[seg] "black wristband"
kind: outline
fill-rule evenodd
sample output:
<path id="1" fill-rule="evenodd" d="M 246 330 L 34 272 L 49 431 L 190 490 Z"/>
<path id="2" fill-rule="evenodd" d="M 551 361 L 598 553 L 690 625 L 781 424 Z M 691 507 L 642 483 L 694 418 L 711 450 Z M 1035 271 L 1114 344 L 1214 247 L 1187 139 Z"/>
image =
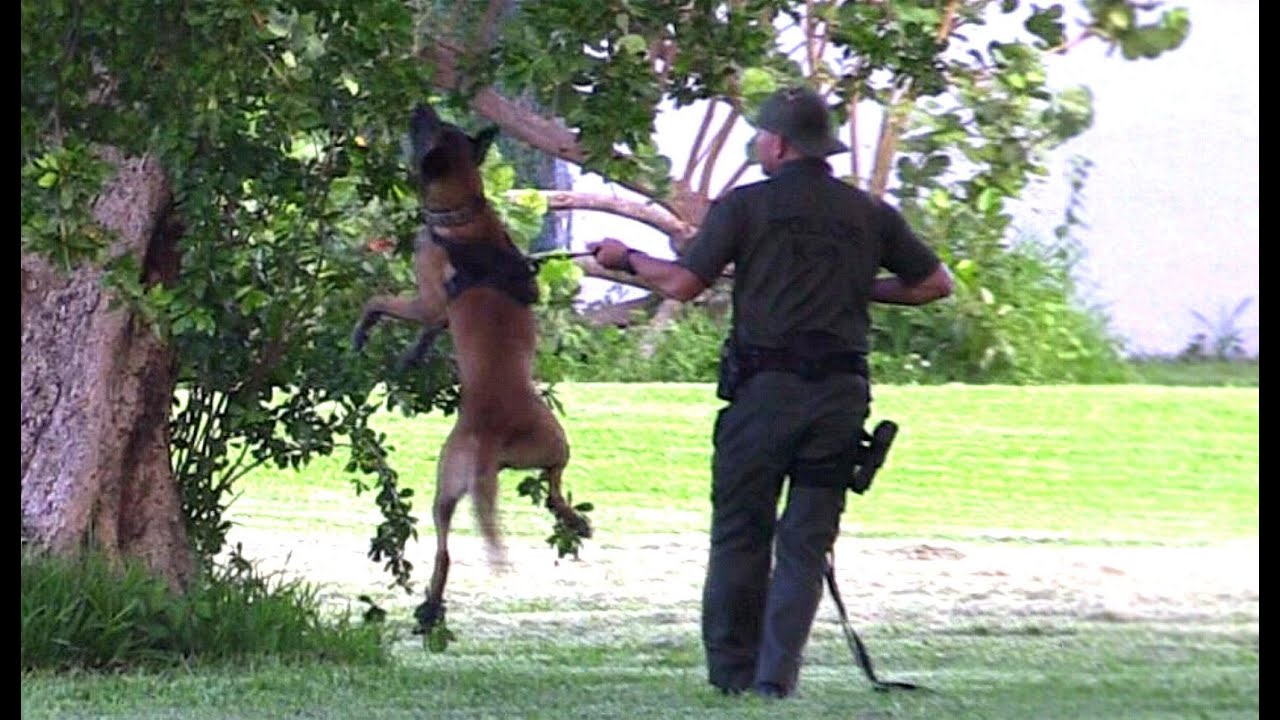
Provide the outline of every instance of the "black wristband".
<path id="1" fill-rule="evenodd" d="M 625 261 L 625 265 L 620 270 L 631 275 L 636 275 L 636 270 L 631 261 L 631 255 L 634 253 L 640 253 L 640 250 L 628 249 L 624 257 Z"/>

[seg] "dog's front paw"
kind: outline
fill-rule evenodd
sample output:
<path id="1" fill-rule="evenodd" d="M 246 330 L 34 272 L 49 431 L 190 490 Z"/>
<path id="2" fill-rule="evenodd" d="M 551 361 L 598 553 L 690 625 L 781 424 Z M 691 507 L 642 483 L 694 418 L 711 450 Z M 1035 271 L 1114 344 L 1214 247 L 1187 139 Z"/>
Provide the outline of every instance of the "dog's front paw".
<path id="1" fill-rule="evenodd" d="M 364 314 L 353 330 L 351 340 L 354 350 L 358 352 L 362 350 L 366 343 L 369 329 L 380 320 L 381 313 L 376 311 L 372 311 Z"/>
<path id="2" fill-rule="evenodd" d="M 414 635 L 429 634 L 436 625 L 444 620 L 445 610 L 443 601 L 432 598 L 428 599 L 415 608 L 414 615 L 417 621 L 417 625 L 413 631 Z"/>
<path id="3" fill-rule="evenodd" d="M 404 372 L 428 360 L 432 353 L 431 348 L 425 348 L 420 345 L 416 345 L 408 351 L 402 354 L 398 359 L 395 366 L 397 372 Z"/>
<path id="4" fill-rule="evenodd" d="M 442 330 L 442 326 L 428 327 L 421 332 L 414 345 L 399 358 L 396 364 L 397 372 L 403 372 L 427 360 L 433 352 L 435 340 Z"/>

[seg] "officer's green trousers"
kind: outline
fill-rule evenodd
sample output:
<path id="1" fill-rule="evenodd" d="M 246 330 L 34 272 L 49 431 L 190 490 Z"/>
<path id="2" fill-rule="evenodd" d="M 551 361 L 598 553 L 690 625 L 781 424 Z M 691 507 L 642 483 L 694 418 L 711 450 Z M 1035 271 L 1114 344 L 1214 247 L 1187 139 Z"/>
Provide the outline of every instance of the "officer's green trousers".
<path id="1" fill-rule="evenodd" d="M 797 684 L 801 658 L 821 596 L 825 555 L 837 536 L 858 435 L 868 414 L 869 394 L 866 379 L 852 374 L 836 374 L 812 382 L 790 373 L 762 372 L 740 385 L 733 402 L 718 413 L 714 433 L 711 546 L 703 597 L 702 629 L 710 682 L 723 690 L 738 691 L 766 682 L 791 692 Z M 778 504 L 785 478 L 787 487 L 786 503 L 779 518 Z"/>

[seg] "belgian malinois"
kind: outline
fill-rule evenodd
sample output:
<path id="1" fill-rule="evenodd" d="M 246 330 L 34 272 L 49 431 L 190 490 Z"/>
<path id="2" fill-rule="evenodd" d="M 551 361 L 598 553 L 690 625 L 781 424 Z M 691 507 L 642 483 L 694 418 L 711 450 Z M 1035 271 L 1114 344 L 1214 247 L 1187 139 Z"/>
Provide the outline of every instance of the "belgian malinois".
<path id="1" fill-rule="evenodd" d="M 444 617 L 443 594 L 450 563 L 447 542 L 453 514 L 461 497 L 469 495 L 493 565 L 505 562 L 496 513 L 499 471 L 506 468 L 541 469 L 548 488 L 547 508 L 581 537 L 590 537 L 590 525 L 562 498 L 561 476 L 570 455 L 564 431 L 533 385 L 532 372 L 537 336 L 532 304 L 538 299 L 533 267 L 513 243 L 484 195 L 480 166 L 497 132 L 492 127 L 471 136 L 440 118 L 431 106 L 418 104 L 410 119 L 411 175 L 418 189 L 426 225 L 415 239 L 416 296 L 375 296 L 366 303 L 352 340 L 358 350 L 363 346 L 368 330 L 384 315 L 422 323 L 424 330 L 401 364 L 421 360 L 438 333 L 447 327 L 452 337 L 461 390 L 458 417 L 439 455 L 433 513 L 437 539 L 434 568 L 426 598 L 416 612 L 420 631 L 428 631 Z"/>

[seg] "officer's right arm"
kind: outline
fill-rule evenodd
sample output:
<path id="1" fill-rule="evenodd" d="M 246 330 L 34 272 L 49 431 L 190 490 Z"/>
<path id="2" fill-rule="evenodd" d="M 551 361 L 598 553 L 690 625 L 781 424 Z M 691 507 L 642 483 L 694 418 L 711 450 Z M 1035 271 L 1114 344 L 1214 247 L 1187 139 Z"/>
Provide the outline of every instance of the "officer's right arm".
<path id="1" fill-rule="evenodd" d="M 876 278 L 871 289 L 871 300 L 875 302 L 906 305 L 922 305 L 950 295 L 953 289 L 953 281 L 950 271 L 933 250 L 917 237 L 897 210 L 882 201 L 878 201 L 878 228 L 882 242 L 882 266 L 892 272 L 892 276 Z"/>
<path id="2" fill-rule="evenodd" d="M 922 305 L 949 296 L 953 289 L 953 281 L 950 273 L 945 264 L 938 262 L 933 272 L 917 283 L 908 286 L 900 276 L 879 277 L 874 280 L 871 292 L 871 301 L 880 303 L 908 305 Z"/>

